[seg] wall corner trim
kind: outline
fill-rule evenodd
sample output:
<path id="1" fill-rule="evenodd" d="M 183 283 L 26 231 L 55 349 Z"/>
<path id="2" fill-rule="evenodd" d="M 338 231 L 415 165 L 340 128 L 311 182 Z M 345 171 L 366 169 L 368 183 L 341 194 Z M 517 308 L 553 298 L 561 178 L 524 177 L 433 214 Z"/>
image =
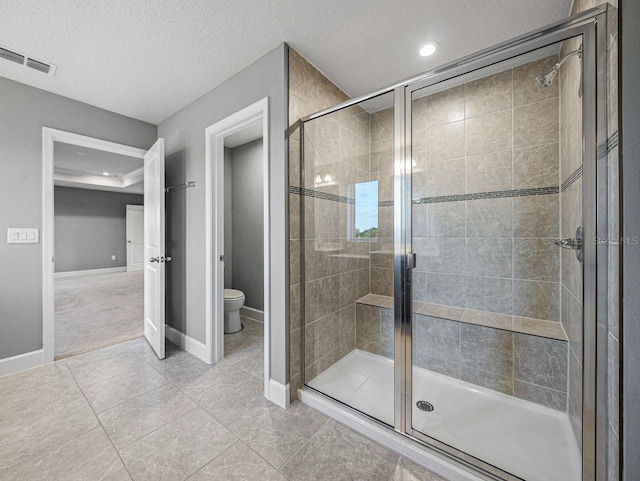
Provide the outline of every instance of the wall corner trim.
<path id="1" fill-rule="evenodd" d="M 269 381 L 268 396 L 266 396 L 268 399 L 277 405 L 285 409 L 289 407 L 290 403 L 290 384 L 283 385 L 272 378 Z"/>
<path id="2" fill-rule="evenodd" d="M 167 324 L 165 324 L 166 339 L 208 364 L 210 364 L 208 352 L 206 345 L 195 339 L 181 332 Z"/>
<path id="3" fill-rule="evenodd" d="M 3 359 L 0 359 L 0 377 L 20 372 L 29 369 L 40 366 L 44 364 L 44 358 L 43 349 L 33 351 Z"/>

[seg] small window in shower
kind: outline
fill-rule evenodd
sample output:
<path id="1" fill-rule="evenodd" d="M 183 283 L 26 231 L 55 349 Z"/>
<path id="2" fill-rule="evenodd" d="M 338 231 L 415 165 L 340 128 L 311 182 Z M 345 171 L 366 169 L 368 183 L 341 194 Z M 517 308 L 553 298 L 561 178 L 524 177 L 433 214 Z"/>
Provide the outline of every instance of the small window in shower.
<path id="1" fill-rule="evenodd" d="M 350 240 L 363 241 L 378 239 L 378 181 L 354 183 L 353 190 L 354 205 L 353 208 L 353 222 L 350 223 L 349 236 Z"/>

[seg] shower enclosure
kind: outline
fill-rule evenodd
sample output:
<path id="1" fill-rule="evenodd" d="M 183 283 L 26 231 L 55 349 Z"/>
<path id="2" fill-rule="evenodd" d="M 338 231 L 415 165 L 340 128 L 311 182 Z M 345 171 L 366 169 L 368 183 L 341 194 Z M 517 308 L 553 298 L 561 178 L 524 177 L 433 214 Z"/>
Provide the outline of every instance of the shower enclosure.
<path id="1" fill-rule="evenodd" d="M 606 225 L 606 205 L 598 201 L 606 192 L 606 171 L 600 166 L 597 147 L 604 139 L 604 68 L 606 9 L 600 8 L 359 99 L 302 118 L 300 184 L 302 227 L 304 309 L 302 369 L 305 387 L 498 479 L 537 481 L 595 480 L 598 412 L 597 321 L 605 286 L 597 286 L 599 271 L 605 268 L 606 247 L 593 241 Z"/>

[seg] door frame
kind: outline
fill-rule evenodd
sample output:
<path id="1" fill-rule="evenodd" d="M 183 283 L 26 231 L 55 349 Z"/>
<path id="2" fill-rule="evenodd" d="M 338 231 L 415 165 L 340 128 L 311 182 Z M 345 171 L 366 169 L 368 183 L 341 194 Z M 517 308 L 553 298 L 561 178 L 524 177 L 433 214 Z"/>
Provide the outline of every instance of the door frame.
<path id="1" fill-rule="evenodd" d="M 130 231 L 129 220 L 130 212 L 135 211 L 140 211 L 144 212 L 144 205 L 138 205 L 126 204 L 126 228 L 127 248 L 126 252 L 127 260 L 127 272 L 137 271 L 140 270 L 144 270 L 144 263 L 138 268 L 131 268 L 129 256 L 131 255 L 131 258 L 133 258 L 133 251 L 132 246 L 129 245 L 129 237 Z"/>
<path id="2" fill-rule="evenodd" d="M 263 157 L 263 202 L 264 304 L 264 396 L 280 405 L 283 403 L 277 385 L 271 390 L 270 365 L 271 290 L 270 285 L 271 259 L 270 196 L 269 125 L 269 98 L 265 98 L 213 124 L 205 129 L 206 200 L 205 243 L 205 293 L 206 347 L 209 364 L 218 362 L 224 358 L 224 301 L 223 297 L 224 279 L 223 263 L 219 261 L 224 254 L 224 139 L 258 121 L 262 121 Z"/>
<path id="3" fill-rule="evenodd" d="M 495 53 L 434 74 L 425 79 L 397 87 L 394 115 L 395 131 L 394 138 L 404 140 L 396 143 L 394 156 L 396 197 L 394 205 L 394 235 L 402 237 L 395 241 L 394 261 L 395 333 L 402 332 L 401 339 L 395 341 L 395 360 L 397 365 L 395 381 L 396 422 L 400 422 L 403 432 L 444 452 L 458 457 L 465 454 L 414 429 L 412 423 L 413 400 L 412 393 L 412 270 L 407 268 L 408 257 L 412 251 L 411 214 L 411 175 L 402 174 L 411 171 L 412 93 L 428 87 L 490 66 L 507 62 L 516 57 L 571 38 L 582 37 L 583 53 L 582 102 L 583 196 L 582 219 L 585 239 L 607 238 L 607 174 L 606 159 L 600 160 L 598 145 L 606 145 L 606 77 L 606 14 L 596 9 L 590 21 L 553 29 L 532 39 L 520 41 Z M 604 480 L 606 446 L 603 441 L 607 437 L 596 433 L 606 432 L 606 367 L 598 353 L 606 353 L 606 335 L 597 335 L 603 322 L 606 326 L 607 306 L 607 245 L 585 242 L 583 270 L 583 343 L 582 400 L 582 481 Z M 488 471 L 501 471 L 481 460 L 475 459 L 469 463 Z"/>
<path id="4" fill-rule="evenodd" d="M 43 323 L 42 337 L 43 351 L 43 364 L 53 362 L 55 353 L 55 327 L 54 248 L 54 142 L 60 142 L 140 159 L 144 158 L 146 150 L 130 146 L 47 127 L 42 127 L 43 155 L 42 196 L 42 209 L 43 213 L 42 226 L 42 254 Z"/>

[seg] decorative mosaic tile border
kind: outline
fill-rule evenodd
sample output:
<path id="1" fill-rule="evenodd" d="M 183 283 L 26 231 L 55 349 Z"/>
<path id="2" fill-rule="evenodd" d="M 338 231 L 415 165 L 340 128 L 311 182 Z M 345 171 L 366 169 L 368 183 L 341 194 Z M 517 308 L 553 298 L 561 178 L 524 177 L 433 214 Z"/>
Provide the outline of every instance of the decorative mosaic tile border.
<path id="1" fill-rule="evenodd" d="M 490 199 L 519 197 L 537 195 L 541 195 L 558 194 L 560 189 L 556 186 L 528 189 L 519 189 L 487 192 L 429 197 L 425 197 L 413 200 L 411 204 L 424 204 L 467 201 L 474 200 Z M 379 202 L 379 207 L 393 206 L 393 201 L 383 201 Z"/>
<path id="2" fill-rule="evenodd" d="M 599 155 L 602 156 L 606 155 L 618 146 L 619 142 L 619 136 L 618 131 L 615 131 L 606 141 L 605 143 L 600 145 L 599 151 Z"/>
<path id="3" fill-rule="evenodd" d="M 303 188 L 296 186 L 289 186 L 289 193 L 294 194 L 310 197 L 333 201 L 338 202 L 350 204 L 355 204 L 355 199 L 337 195 L 305 188 Z"/>
<path id="4" fill-rule="evenodd" d="M 583 166 L 581 165 L 563 182 L 560 191 L 563 192 L 568 188 L 583 175 Z"/>
<path id="5" fill-rule="evenodd" d="M 411 204 L 423 204 L 453 202 L 488 199 L 507 198 L 541 195 L 558 194 L 561 189 L 557 186 L 544 187 L 525 189 L 518 189 L 476 193 L 452 195 L 445 196 L 425 197 L 413 200 Z M 289 192 L 294 194 L 352 204 L 356 203 L 354 199 L 304 188 L 293 186 L 289 186 Z M 386 207 L 394 205 L 394 201 L 379 201 L 379 207 Z M 581 167 L 579 175 L 582 175 Z M 577 174 L 575 172 L 572 177 Z"/>
<path id="6" fill-rule="evenodd" d="M 549 187 L 545 187 L 525 189 L 518 189 L 476 193 L 430 197 L 426 197 L 412 201 L 413 204 L 454 202 L 488 199 L 507 198 L 520 197 L 536 195 L 543 195 L 556 194 L 560 191 L 556 185 Z"/>

